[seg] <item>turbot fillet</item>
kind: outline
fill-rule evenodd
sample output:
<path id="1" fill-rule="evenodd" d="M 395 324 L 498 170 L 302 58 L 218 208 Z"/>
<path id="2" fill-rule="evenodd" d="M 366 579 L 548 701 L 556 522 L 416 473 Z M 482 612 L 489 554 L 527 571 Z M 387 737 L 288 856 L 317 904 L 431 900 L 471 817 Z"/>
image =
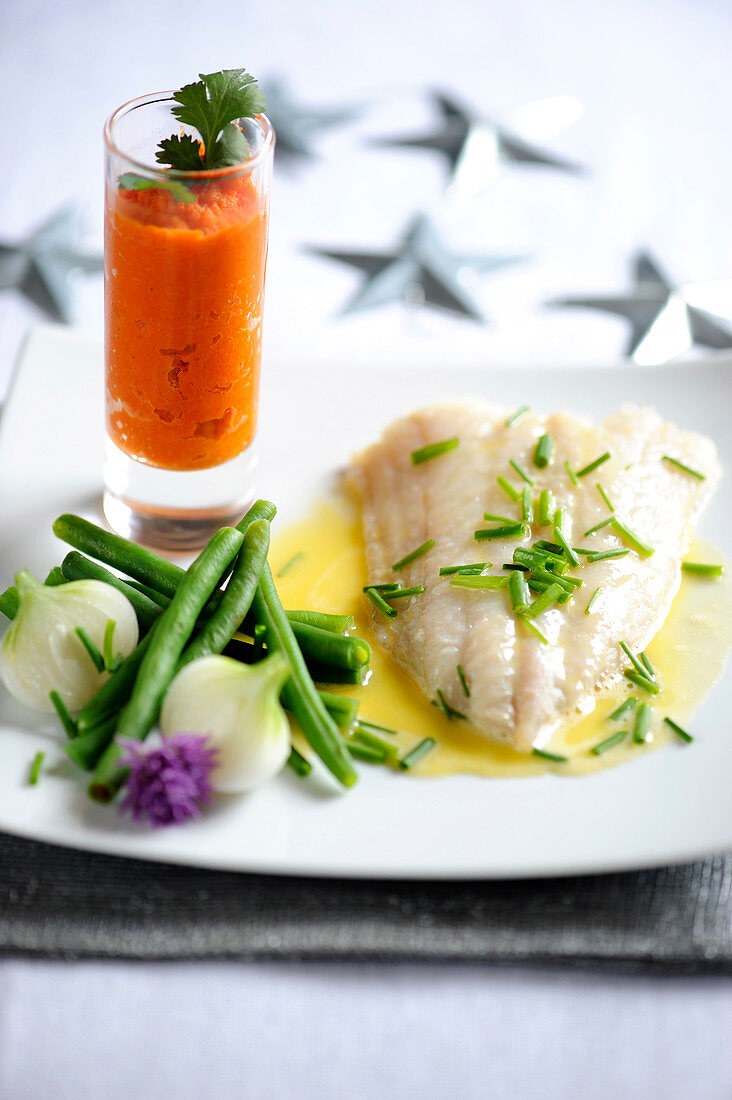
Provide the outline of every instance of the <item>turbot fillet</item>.
<path id="1" fill-rule="evenodd" d="M 379 643 L 431 699 L 438 693 L 482 735 L 524 751 L 545 745 L 556 728 L 592 710 L 598 694 L 608 692 L 620 682 L 629 662 L 618 645 L 623 639 L 635 654 L 644 648 L 665 620 L 680 582 L 680 562 L 688 549 L 694 524 L 714 490 L 720 474 L 714 444 L 702 436 L 676 428 L 651 409 L 626 406 L 596 424 L 562 412 L 547 416 L 531 413 L 507 427 L 508 410 L 476 402 L 426 407 L 390 425 L 381 440 L 354 458 L 350 474 L 361 496 L 369 582 L 426 586 L 423 594 L 393 602 L 399 613 L 392 619 L 373 609 L 373 630 Z M 626 555 L 593 562 L 584 554 L 564 575 L 583 582 L 567 602 L 555 604 L 532 620 L 549 643 L 544 644 L 513 609 L 507 591 L 465 590 L 439 574 L 440 567 L 490 561 L 483 573 L 506 578 L 517 547 L 529 548 L 538 540 L 553 541 L 553 525 L 539 527 L 537 511 L 541 490 L 552 490 L 556 508 L 565 509 L 562 530 L 569 544 L 588 552 L 630 548 Z M 484 512 L 521 520 L 521 502 L 512 501 L 496 480 L 500 475 L 519 491 L 526 485 L 509 461 L 517 462 L 531 480 L 533 519 L 520 536 L 476 541 L 474 531 L 500 525 L 483 519 Z M 427 445 L 457 437 L 458 447 L 416 465 L 411 454 Z M 533 463 L 538 440 L 546 433 L 554 443 L 550 463 L 541 469 Z M 431 538 L 435 546 L 395 573 L 392 565 Z M 578 472 L 608 451 L 611 457 L 573 483 L 565 463 Z M 631 535 L 610 523 L 589 535 L 584 533 L 614 515 Z M 669 456 L 699 472 L 703 478 L 685 472 L 663 457 Z M 457 669 L 460 664 L 471 692 L 466 696 Z M 589 614 L 586 606 L 599 587 Z M 599 481 L 613 510 L 598 490 Z"/>

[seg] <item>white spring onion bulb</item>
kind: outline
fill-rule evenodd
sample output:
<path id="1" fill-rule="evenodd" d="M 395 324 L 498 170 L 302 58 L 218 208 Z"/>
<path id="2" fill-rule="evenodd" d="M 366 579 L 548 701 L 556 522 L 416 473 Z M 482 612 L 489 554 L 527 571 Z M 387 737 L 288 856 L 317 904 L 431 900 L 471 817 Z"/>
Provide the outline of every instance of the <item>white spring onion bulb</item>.
<path id="1" fill-rule="evenodd" d="M 279 694 L 289 674 L 289 664 L 283 655 L 275 653 L 254 665 L 246 665 L 226 656 L 214 655 L 195 659 L 176 675 L 165 696 L 160 716 L 160 728 L 164 736 L 181 732 L 206 734 L 210 745 L 218 751 L 217 764 L 211 776 L 212 790 L 227 793 L 244 792 L 263 784 L 281 770 L 289 755 L 291 738 L 288 720 L 279 702 Z"/>
<path id="2" fill-rule="evenodd" d="M 51 691 L 57 691 L 70 711 L 78 711 L 99 689 L 110 674 L 98 671 L 75 630 L 82 626 L 101 653 L 107 624 L 111 619 L 115 624 L 112 643 L 114 655 L 127 656 L 137 645 L 139 632 L 136 615 L 130 601 L 113 586 L 97 580 L 81 580 L 55 586 L 46 586 L 37 581 L 28 570 L 22 570 L 15 578 L 19 599 L 19 609 L 4 638 L 0 655 L 0 673 L 9 692 L 26 706 L 49 712 L 54 709 L 48 697 Z"/>

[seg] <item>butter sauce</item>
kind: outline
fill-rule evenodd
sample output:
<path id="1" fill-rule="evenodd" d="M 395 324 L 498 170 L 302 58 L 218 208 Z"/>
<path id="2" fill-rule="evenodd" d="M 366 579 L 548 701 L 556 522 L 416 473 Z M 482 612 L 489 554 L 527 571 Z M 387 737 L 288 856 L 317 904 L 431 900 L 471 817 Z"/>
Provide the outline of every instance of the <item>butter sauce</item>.
<path id="1" fill-rule="evenodd" d="M 315 504 L 308 514 L 275 537 L 269 558 L 283 605 L 288 608 L 311 608 L 326 612 L 353 614 L 356 624 L 354 634 L 368 638 L 373 647 L 372 671 L 366 686 L 329 686 L 327 690 L 359 698 L 359 718 L 398 730 L 396 741 L 402 755 L 428 735 L 439 743 L 414 769 L 415 774 L 432 777 L 465 772 L 489 777 L 530 776 L 552 771 L 561 774 L 581 775 L 619 764 L 666 744 L 670 751 L 693 751 L 693 746 L 685 746 L 661 719 L 667 715 L 684 726 L 721 674 L 732 642 L 732 585 L 727 568 L 721 580 L 684 575 L 666 622 L 646 650 L 662 684 L 660 693 L 652 698 L 631 684 L 619 686 L 613 694 L 599 697 L 593 713 L 568 721 L 544 748 L 569 758 L 566 763 L 552 763 L 488 741 L 459 719 L 450 721 L 423 696 L 419 688 L 371 639 L 367 611 L 361 588 L 368 582 L 358 506 L 344 491 Z M 648 742 L 640 746 L 632 742 L 633 710 L 626 712 L 619 721 L 608 721 L 609 714 L 629 695 L 651 702 L 654 720 Z M 719 549 L 703 540 L 696 540 L 686 557 L 696 561 L 724 561 Z M 630 731 L 624 741 L 599 756 L 589 750 L 620 729 Z M 298 554 L 302 555 L 280 578 L 276 574 Z M 493 592 L 485 598 L 503 598 Z M 701 737 L 704 730 L 689 730 Z"/>

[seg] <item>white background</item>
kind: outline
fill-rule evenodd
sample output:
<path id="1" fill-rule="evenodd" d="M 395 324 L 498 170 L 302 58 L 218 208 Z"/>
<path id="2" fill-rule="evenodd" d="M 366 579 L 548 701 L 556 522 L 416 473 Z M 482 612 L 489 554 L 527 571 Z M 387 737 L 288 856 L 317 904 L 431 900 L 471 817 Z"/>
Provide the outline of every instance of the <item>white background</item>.
<path id="1" fill-rule="evenodd" d="M 545 300 L 563 294 L 623 291 L 631 252 L 646 244 L 678 280 L 724 279 L 730 276 L 729 105 L 732 88 L 732 6 L 724 0 L 617 0 L 596 5 L 579 0 L 454 0 L 450 5 L 402 0 L 308 4 L 291 0 L 147 3 L 5 1 L 0 7 L 0 89 L 3 165 L 0 175 L 0 241 L 16 241 L 67 200 L 80 204 L 86 246 L 101 247 L 101 127 L 106 114 L 131 96 L 188 82 L 197 72 L 243 64 L 262 76 L 284 75 L 298 98 L 311 105 L 357 103 L 364 109 L 357 123 L 330 131 L 315 142 L 320 158 L 276 180 L 265 329 L 268 360 L 366 367 L 370 361 L 461 363 L 612 362 L 624 345 L 624 325 L 611 317 L 544 309 Z M 728 1096 L 732 1088 L 729 1042 L 732 994 L 724 981 L 584 977 L 474 968 L 26 962 L 0 963 L 0 1095 L 4 1097 L 319 1097 Z M 425 92 L 429 86 L 447 87 L 503 122 L 526 102 L 564 94 L 578 97 L 585 114 L 549 144 L 592 170 L 584 179 L 536 170 L 511 170 L 468 208 L 442 201 L 443 168 L 435 156 L 373 149 L 368 136 L 430 128 L 433 117 Z M 334 316 L 359 283 L 355 273 L 304 254 L 303 244 L 389 248 L 417 209 L 431 211 L 454 248 L 532 254 L 531 262 L 469 284 L 493 322 L 490 328 L 394 306 L 337 321 Z M 0 395 L 5 389 L 19 341 L 39 315 L 13 292 L 0 293 Z M 93 278 L 80 287 L 77 319 L 86 332 L 101 330 L 101 282 Z"/>

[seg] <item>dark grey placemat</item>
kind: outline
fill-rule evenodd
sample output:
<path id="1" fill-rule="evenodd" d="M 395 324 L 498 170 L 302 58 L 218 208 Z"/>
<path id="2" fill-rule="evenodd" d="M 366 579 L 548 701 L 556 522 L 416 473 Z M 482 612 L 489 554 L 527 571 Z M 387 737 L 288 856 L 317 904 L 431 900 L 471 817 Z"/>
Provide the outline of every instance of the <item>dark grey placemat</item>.
<path id="1" fill-rule="evenodd" d="M 0 953 L 74 957 L 112 957 L 132 959 L 256 958 L 436 960 L 592 967 L 613 970 L 732 973 L 732 856 L 662 870 L 560 879 L 499 882 L 386 882 L 316 879 L 226 873 L 110 857 L 51 846 L 0 834 Z"/>

